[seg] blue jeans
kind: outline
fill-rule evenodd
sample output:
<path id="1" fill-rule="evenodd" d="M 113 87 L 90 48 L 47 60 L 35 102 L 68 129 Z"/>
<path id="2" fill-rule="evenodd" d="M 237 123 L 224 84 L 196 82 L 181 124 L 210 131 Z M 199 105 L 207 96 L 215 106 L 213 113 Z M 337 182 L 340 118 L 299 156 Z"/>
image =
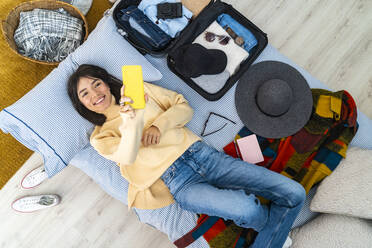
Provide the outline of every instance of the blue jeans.
<path id="1" fill-rule="evenodd" d="M 145 32 L 146 32 L 148 36 L 140 34 L 136 34 L 136 38 L 140 40 L 144 45 L 149 44 L 155 48 L 162 48 L 166 46 L 170 41 L 171 37 L 162 30 L 155 24 L 140 10 L 134 6 L 129 6 L 128 8 L 121 10 L 122 15 L 120 18 L 120 22 L 128 31 L 132 28 L 129 21 L 131 17 Z M 151 51 L 151 46 L 150 49 Z"/>
<path id="2" fill-rule="evenodd" d="M 306 196 L 304 188 L 298 183 L 284 176 L 260 166 L 253 165 L 220 152 L 204 143 L 199 141 L 190 146 L 163 174 L 161 178 L 168 187 L 172 195 L 182 208 L 196 213 L 200 213 L 232 220 L 241 227 L 252 228 L 259 232 L 252 247 L 264 248 L 268 247 L 281 248 L 287 237 L 291 227 L 303 204 Z M 271 205 L 261 205 L 255 194 L 271 200 Z"/>
<path id="3" fill-rule="evenodd" d="M 243 48 L 247 51 L 249 52 L 253 47 L 257 45 L 257 40 L 253 34 L 245 27 L 239 23 L 229 15 L 227 14 L 222 14 L 218 16 L 217 21 L 224 29 L 226 25 L 227 26 L 230 27 L 237 35 L 242 37 L 244 40 Z"/>

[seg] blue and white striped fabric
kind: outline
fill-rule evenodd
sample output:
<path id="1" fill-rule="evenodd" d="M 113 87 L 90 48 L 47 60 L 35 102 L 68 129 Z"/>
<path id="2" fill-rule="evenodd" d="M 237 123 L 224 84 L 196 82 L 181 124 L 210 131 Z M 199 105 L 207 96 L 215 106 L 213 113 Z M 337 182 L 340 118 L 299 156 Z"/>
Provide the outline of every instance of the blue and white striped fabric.
<path id="1" fill-rule="evenodd" d="M 317 185 L 310 189 L 305 200 L 304 205 L 300 211 L 292 226 L 292 229 L 303 225 L 310 221 L 319 215 L 321 213 L 314 212 L 310 210 L 310 207 L 311 201 L 313 198 L 316 192 L 319 185 L 318 183 Z"/>
<path id="2" fill-rule="evenodd" d="M 112 17 L 106 16 L 99 23 L 96 28 L 89 36 L 86 42 L 68 56 L 65 60 L 34 88 L 14 104 L 0 111 L 0 127 L 4 133 L 9 133 L 28 148 L 42 155 L 47 174 L 51 177 L 60 171 L 69 163 L 73 156 L 89 143 L 89 137 L 94 126 L 84 119 L 75 111 L 67 94 L 66 84 L 69 77 L 80 63 L 91 63 L 104 67 L 117 78 L 121 78 L 121 66 L 134 64 L 142 66 L 144 79 L 148 81 L 158 80 L 162 77 L 161 73 L 148 62 L 142 55 L 117 33 Z"/>
<path id="3" fill-rule="evenodd" d="M 49 178 L 62 170 L 69 162 L 71 158 L 89 142 L 89 133 L 92 131 L 93 125 L 84 119 L 75 111 L 67 94 L 66 83 L 69 76 L 72 72 L 72 68 L 64 63 L 68 62 L 65 60 L 59 67 L 55 69 L 35 87 L 15 103 L 0 112 L 0 127 L 4 133 L 9 133 L 24 145 L 30 149 L 39 153 L 43 156 L 45 168 Z"/>

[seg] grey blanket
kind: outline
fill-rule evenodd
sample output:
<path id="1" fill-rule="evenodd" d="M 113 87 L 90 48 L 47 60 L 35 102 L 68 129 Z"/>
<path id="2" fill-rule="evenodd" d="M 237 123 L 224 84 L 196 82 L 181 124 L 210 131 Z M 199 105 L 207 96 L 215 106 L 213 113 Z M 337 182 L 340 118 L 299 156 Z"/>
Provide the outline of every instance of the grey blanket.
<path id="1" fill-rule="evenodd" d="M 62 8 L 56 10 L 35 9 L 31 11 L 20 12 L 20 22 L 18 27 L 15 31 L 14 38 L 16 44 L 18 48 L 18 53 L 36 60 L 51 62 L 60 62 L 72 52 L 81 44 L 83 35 L 83 21 L 70 15 L 67 11 Z"/>

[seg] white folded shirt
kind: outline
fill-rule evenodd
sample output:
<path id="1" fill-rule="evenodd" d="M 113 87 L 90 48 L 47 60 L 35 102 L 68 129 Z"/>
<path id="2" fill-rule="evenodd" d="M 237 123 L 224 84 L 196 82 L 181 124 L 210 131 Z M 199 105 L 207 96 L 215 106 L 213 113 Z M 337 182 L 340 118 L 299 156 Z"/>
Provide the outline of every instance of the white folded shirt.
<path id="1" fill-rule="evenodd" d="M 217 49 L 221 50 L 226 53 L 227 58 L 227 62 L 226 69 L 232 76 L 239 67 L 240 63 L 248 57 L 249 53 L 244 49 L 236 44 L 226 31 L 215 21 L 195 39 L 193 43 L 198 43 L 208 49 Z M 225 45 L 221 45 L 217 36 L 214 41 L 210 42 L 205 39 L 205 32 L 210 32 L 218 35 L 222 35 L 230 37 L 229 42 Z"/>

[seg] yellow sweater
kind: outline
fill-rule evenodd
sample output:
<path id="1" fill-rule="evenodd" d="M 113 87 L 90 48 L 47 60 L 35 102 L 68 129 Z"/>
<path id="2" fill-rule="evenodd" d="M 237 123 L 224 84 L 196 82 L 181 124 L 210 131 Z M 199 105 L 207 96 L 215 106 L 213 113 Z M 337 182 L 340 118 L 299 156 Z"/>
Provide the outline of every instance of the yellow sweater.
<path id="1" fill-rule="evenodd" d="M 106 117 L 105 123 L 101 126 L 97 126 L 93 132 L 90 139 L 91 144 L 100 154 L 106 158 L 116 162 L 120 168 L 122 176 L 129 182 L 128 199 L 128 208 L 134 207 L 142 209 L 151 209 L 160 208 L 171 204 L 174 200 L 167 187 L 160 178 L 167 168 L 191 146 L 195 142 L 201 139 L 184 126 L 184 125 L 191 120 L 193 114 L 193 110 L 182 95 L 149 83 L 145 83 L 144 88 L 149 97 L 145 109 L 136 110 L 136 118 L 130 118 L 127 114 L 119 113 L 120 106 L 116 104 L 113 96 L 111 105 L 104 113 Z M 144 147 L 141 142 L 142 134 L 143 131 L 152 125 L 158 127 L 161 134 L 159 144 Z"/>

